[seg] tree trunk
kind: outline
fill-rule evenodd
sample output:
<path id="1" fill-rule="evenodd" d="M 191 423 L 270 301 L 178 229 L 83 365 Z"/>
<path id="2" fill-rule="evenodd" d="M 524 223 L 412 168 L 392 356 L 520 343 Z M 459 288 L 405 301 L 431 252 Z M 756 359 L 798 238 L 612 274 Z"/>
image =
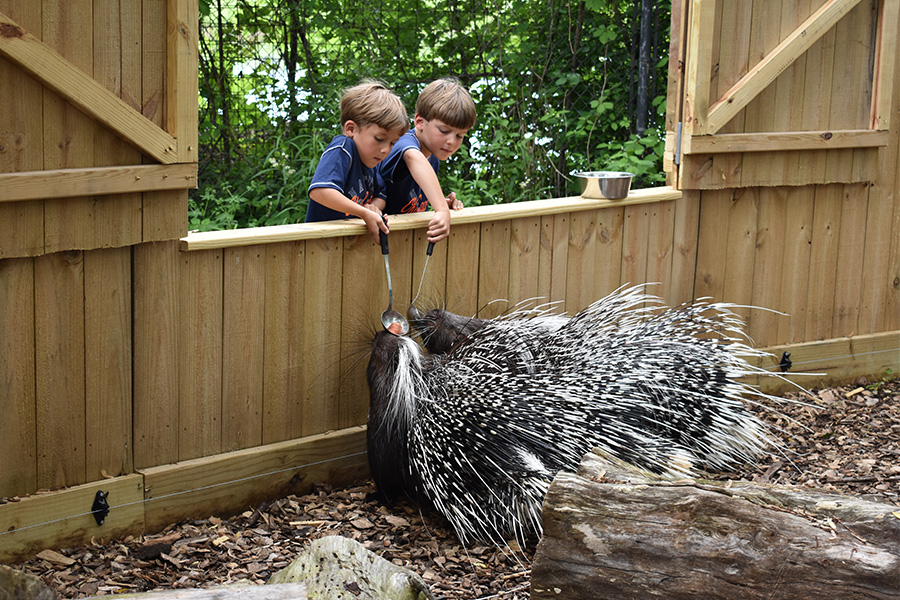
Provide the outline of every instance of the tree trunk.
<path id="1" fill-rule="evenodd" d="M 585 456 L 578 474 L 560 473 L 551 484 L 543 506 L 544 535 L 537 549 L 532 572 L 532 598 L 561 600 L 590 598 L 745 599 L 897 599 L 900 595 L 900 516 L 897 507 L 850 496 L 820 493 L 806 488 L 740 483 L 665 481 L 594 453 Z"/>

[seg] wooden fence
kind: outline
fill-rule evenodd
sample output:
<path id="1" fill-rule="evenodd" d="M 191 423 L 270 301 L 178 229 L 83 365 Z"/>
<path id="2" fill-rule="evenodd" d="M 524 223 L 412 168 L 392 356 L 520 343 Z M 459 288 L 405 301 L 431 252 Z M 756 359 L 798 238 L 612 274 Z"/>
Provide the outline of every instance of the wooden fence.
<path id="1" fill-rule="evenodd" d="M 116 124 L 152 165 L 112 165 L 103 151 L 81 165 L 0 156 L 0 498 L 20 500 L 0 504 L 0 560 L 45 548 L 160 528 L 177 519 L 241 510 L 261 500 L 307 489 L 315 481 L 347 482 L 365 476 L 366 346 L 388 301 L 381 251 L 360 225 L 347 222 L 184 235 L 183 208 L 192 173 L 190 133 L 172 126 L 187 115 L 160 118 L 182 158 L 151 150 L 161 135 L 125 109 L 127 125 Z M 896 35 L 900 0 L 831 0 L 802 3 L 809 14 L 791 12 L 796 3 L 740 0 L 675 1 L 668 166 L 673 187 L 634 191 L 622 202 L 573 198 L 473 208 L 454 213 L 450 239 L 437 245 L 427 270 L 421 303 L 445 306 L 456 313 L 493 317 L 519 302 L 538 298 L 571 313 L 626 283 L 658 282 L 651 290 L 670 304 L 703 297 L 772 310 L 740 309 L 755 345 L 772 350 L 771 369 L 787 349 L 796 369 L 823 373 L 803 380 L 809 386 L 900 372 L 900 92 L 888 84 L 900 77 Z M 768 85 L 794 98 L 828 95 L 834 108 L 810 110 L 826 120 L 799 125 L 789 118 L 777 132 L 758 121 L 782 96 L 747 100 L 745 90 L 760 86 L 749 58 L 782 58 L 786 52 L 806 59 L 776 73 Z M 395 307 L 404 312 L 424 267 L 426 215 L 394 217 L 390 242 Z M 0 112 L 0 141 L 69 123 L 57 110 L 22 118 L 42 90 L 2 86 L 0 93 L 15 109 Z M 44 58 L 51 43 L 68 53 L 66 42 L 24 37 L 0 40 L 0 71 L 24 81 L 19 65 L 37 64 L 31 53 L 17 54 L 20 41 Z M 759 14 L 778 15 L 784 40 L 796 39 L 794 26 L 831 28 L 805 51 L 783 50 Z M 0 18 L 28 31 L 30 0 L 0 0 Z M 96 490 L 108 491 L 113 509 L 103 526 L 96 525 L 89 511 Z M 833 82 L 820 88 L 817 72 L 852 73 L 865 72 L 848 92 Z M 720 129 L 703 125 L 710 114 L 722 121 L 731 95 L 744 107 Z M 166 8 L 173 23 L 190 2 L 145 3 Z M 73 140 L 101 139 L 88 127 L 69 133 Z M 177 47 L 171 45 L 168 71 L 181 72 Z M 785 81 L 802 81 L 816 93 L 800 94 Z M 52 90 L 66 86 L 45 73 L 41 84 Z M 698 28 L 712 27 L 713 39 L 690 35 Z M 141 224 L 120 235 L 136 213 Z M 730 14 L 751 12 L 750 25 Z M 851 104 L 856 118 L 841 121 Z M 97 99 L 106 94 L 85 83 Z"/>

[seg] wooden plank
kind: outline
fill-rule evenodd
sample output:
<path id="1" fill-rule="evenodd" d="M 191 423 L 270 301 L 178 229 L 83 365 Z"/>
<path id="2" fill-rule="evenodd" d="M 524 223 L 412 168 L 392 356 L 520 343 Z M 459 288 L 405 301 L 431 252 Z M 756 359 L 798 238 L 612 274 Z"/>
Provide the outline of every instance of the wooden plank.
<path id="1" fill-rule="evenodd" d="M 845 385 L 862 377 L 877 380 L 900 371 L 900 331 L 894 330 L 880 333 L 768 347 L 764 349 L 770 356 L 761 360 L 760 366 L 772 371 L 777 370 L 780 358 L 784 352 L 790 353 L 793 365 L 791 371 L 785 375 L 789 381 L 808 389 L 815 389 L 836 385 Z M 779 382 L 776 378 L 766 377 L 759 383 L 763 392 L 776 394 L 795 389 L 793 385 Z"/>
<path id="2" fill-rule="evenodd" d="M 699 298 L 711 298 L 717 301 L 724 300 L 724 286 L 728 240 L 726 233 L 728 229 L 729 205 L 733 191 L 705 191 L 701 197 L 696 271 L 694 285 L 695 296 Z"/>
<path id="3" fill-rule="evenodd" d="M 418 309 L 426 311 L 432 308 L 445 306 L 447 296 L 447 266 L 449 258 L 449 244 L 447 240 L 440 242 L 434 246 L 431 257 L 428 261 L 426 271 L 427 243 L 427 229 L 421 228 L 413 231 L 413 251 L 412 255 L 413 263 L 412 268 L 411 293 L 414 298 L 417 291 L 421 290 L 416 302 Z"/>
<path id="4" fill-rule="evenodd" d="M 454 224 L 451 228 L 450 235 L 447 239 L 447 250 L 448 254 L 446 280 L 446 291 L 445 308 L 455 313 L 466 316 L 475 316 L 482 307 L 478 303 L 478 271 L 480 263 L 479 254 L 475 249 L 480 248 L 480 234 L 481 228 L 477 225 L 459 225 Z"/>
<path id="5" fill-rule="evenodd" d="M 859 333 L 859 314 L 862 295 L 869 292 L 862 287 L 866 243 L 865 237 L 854 233 L 865 231 L 870 187 L 862 183 L 842 186 L 840 235 L 837 241 L 837 250 L 833 316 L 832 337 L 848 337 Z"/>
<path id="6" fill-rule="evenodd" d="M 838 251 L 838 241 L 841 235 L 842 186 L 838 185 L 817 186 L 811 243 L 811 253 L 809 275 L 810 284 L 807 306 L 806 340 L 819 340 L 833 338 L 833 319 Z"/>
<path id="7" fill-rule="evenodd" d="M 36 405 L 38 460 L 38 486 L 45 488 L 57 488 L 81 484 L 86 481 L 85 469 L 86 451 L 85 428 L 85 377 L 84 264 L 82 252 L 72 251 L 52 254 L 36 259 L 34 273 L 36 357 Z"/>
<path id="8" fill-rule="evenodd" d="M 341 333 L 341 311 L 343 255 L 341 238 L 311 240 L 306 242 L 303 307 L 305 319 L 313 319 L 313 325 L 305 329 L 305 354 L 302 369 L 302 379 L 305 383 L 302 398 L 302 435 L 318 434 L 336 428 L 339 421 L 340 346 L 337 342 Z"/>
<path id="9" fill-rule="evenodd" d="M 751 335 L 755 346 L 765 346 L 777 344 L 778 324 L 785 317 L 775 312 L 780 307 L 785 264 L 783 258 L 786 243 L 788 188 L 776 187 L 758 189 L 758 224 L 755 243 L 757 247 L 753 273 L 751 305 L 770 310 L 757 310 L 750 313 L 751 322 L 753 326 Z"/>
<path id="10" fill-rule="evenodd" d="M 836 131 L 790 131 L 766 133 L 739 133 L 696 136 L 684 141 L 683 152 L 687 154 L 762 152 L 797 150 L 818 150 L 827 149 L 881 147 L 887 146 L 890 136 L 888 131 L 858 130 L 838 130 Z"/>
<path id="11" fill-rule="evenodd" d="M 507 297 L 513 306 L 521 302 L 534 299 L 540 304 L 547 301 L 547 297 L 542 297 L 539 286 L 540 270 L 541 217 L 528 217 L 520 219 L 510 221 L 509 283 Z"/>
<path id="12" fill-rule="evenodd" d="M 20 26 L 7 15 L 0 13 L 0 26 L 15 34 L 0 35 L 0 53 L 26 71 L 40 82 L 79 109 L 84 114 L 110 128 L 144 153 L 163 163 L 171 163 L 177 160 L 175 138 L 159 128 L 97 82 L 70 56 L 63 57 L 47 44 L 43 42 Z M 45 18 L 45 24 L 52 23 L 53 19 Z M 42 35 L 47 40 L 47 30 Z"/>
<path id="13" fill-rule="evenodd" d="M 6 399 L 3 403 L 3 417 L 0 421 L 0 456 L 7 457 L 0 462 L 0 496 L 7 497 L 27 494 L 37 489 L 37 444 L 35 386 L 35 344 L 34 259 L 0 259 L 0 398 Z"/>
<path id="14" fill-rule="evenodd" d="M 146 531 L 157 531 L 178 520 L 205 515 L 230 515 L 269 499 L 282 498 L 291 494 L 303 494 L 312 489 L 313 483 L 326 481 L 336 486 L 345 485 L 361 480 L 368 475 L 365 427 L 355 427 L 323 434 L 157 467 L 144 470 L 146 506 Z"/>
<path id="15" fill-rule="evenodd" d="M 785 235 L 784 248 L 782 258 L 781 300 L 775 308 L 785 313 L 786 317 L 778 319 L 778 343 L 791 343 L 805 340 L 810 280 L 810 263 L 816 188 L 810 187 L 786 188 Z"/>
<path id="16" fill-rule="evenodd" d="M 178 461 L 179 403 L 180 368 L 178 351 L 180 343 L 179 287 L 180 275 L 177 242 L 142 244 L 134 247 L 134 306 L 134 369 L 133 416 L 135 469 Z"/>
<path id="17" fill-rule="evenodd" d="M 107 542 L 131 534 L 139 534 L 144 530 L 143 479 L 142 475 L 133 474 L 85 484 L 63 490 L 34 495 L 17 502 L 0 505 L 0 520 L 4 525 L 0 537 L 0 561 L 9 562 L 25 559 L 45 549 L 55 549 Z M 91 511 L 97 491 L 107 492 L 111 509 L 102 525 L 98 525 Z"/>
<path id="18" fill-rule="evenodd" d="M 622 247 L 620 285 L 633 285 L 647 282 L 648 244 L 651 229 L 649 207 L 645 206 L 625 207 L 622 234 Z"/>
<path id="19" fill-rule="evenodd" d="M 477 298 L 479 309 L 479 316 L 483 318 L 492 318 L 507 312 L 512 308 L 508 296 L 509 289 L 510 221 L 501 221 L 482 224 L 481 230 L 479 251 L 480 257 L 478 268 L 478 293 Z"/>
<path id="20" fill-rule="evenodd" d="M 200 253 L 178 253 L 176 257 L 179 266 L 178 275 L 178 331 L 182 333 L 177 346 L 177 368 L 180 375 L 178 379 L 178 424 L 177 437 L 178 461 L 216 454 L 222 451 L 222 429 L 225 416 L 223 409 L 223 349 L 225 345 L 223 329 L 224 281 L 223 250 L 214 250 Z"/>
<path id="21" fill-rule="evenodd" d="M 198 112 L 196 100 L 199 94 L 198 74 L 199 70 L 199 0 L 179 0 L 167 2 L 167 44 L 166 129 L 177 139 L 177 162 L 198 162 Z"/>
<path id="22" fill-rule="evenodd" d="M 366 381 L 365 369 L 373 332 L 382 329 L 381 314 L 387 308 L 389 297 L 383 254 L 368 233 L 360 236 L 343 238 L 343 269 L 340 308 L 340 335 L 330 342 L 337 348 L 341 374 L 337 429 L 366 423 L 369 391 Z M 405 316 L 410 299 L 413 231 L 392 231 L 389 235 L 389 259 L 393 292 L 393 309 Z M 332 306 L 331 313 L 335 313 L 338 306 Z M 306 319 L 316 317 L 305 315 Z"/>
<path id="23" fill-rule="evenodd" d="M 742 307 L 751 304 L 752 298 L 756 252 L 758 219 L 758 190 L 754 188 L 734 190 L 729 207 L 728 226 L 725 232 L 727 240 L 725 263 L 723 298 L 732 303 L 741 305 L 733 311 L 742 317 L 748 325 L 748 330 L 752 338 L 755 332 L 751 318 L 751 310 Z"/>
<path id="24" fill-rule="evenodd" d="M 868 127 L 871 123 L 874 98 L 873 92 L 877 75 L 873 71 L 874 57 L 878 51 L 876 38 L 878 25 L 877 21 L 879 0 L 863 0 L 847 20 L 853 23 L 853 35 L 859 41 L 854 49 L 853 59 L 858 66 L 849 76 L 854 78 L 854 86 L 858 95 L 854 98 L 856 106 L 851 109 L 858 127 Z M 870 149 L 857 149 L 852 152 L 852 167 L 850 183 L 872 181 L 880 175 L 870 167 L 877 161 L 877 151 Z M 833 93 L 846 93 L 846 89 L 842 88 Z"/>
<path id="25" fill-rule="evenodd" d="M 709 35 L 709 31 L 715 31 L 716 13 L 716 2 L 712 0 L 692 0 L 690 7 L 685 72 L 685 88 L 683 112 L 683 136 L 701 135 L 707 133 L 708 123 L 710 80 L 713 74 L 712 55 L 713 36 Z"/>
<path id="26" fill-rule="evenodd" d="M 227 292 L 223 299 L 223 333 L 222 450 L 227 451 L 260 445 L 262 439 L 264 331 L 265 285 L 265 260 L 260 246 L 227 249 L 224 253 L 224 288 Z"/>
<path id="27" fill-rule="evenodd" d="M 623 270 L 622 266 L 624 252 L 625 222 L 626 208 L 608 208 L 598 212 L 596 256 L 594 263 L 596 267 L 594 272 L 592 285 L 593 293 L 590 302 L 601 298 L 611 293 L 623 284 Z M 568 307 L 569 312 L 574 313 L 575 309 Z"/>
<path id="28" fill-rule="evenodd" d="M 566 254 L 567 261 L 565 297 L 566 301 L 566 310 L 572 314 L 588 306 L 594 299 L 594 286 L 596 278 L 601 278 L 601 265 L 606 267 L 603 272 L 608 273 L 615 263 L 613 289 L 619 286 L 619 261 L 605 263 L 603 258 L 598 258 L 599 251 L 598 230 L 601 210 L 571 214 L 569 221 L 569 242 Z M 617 255 L 621 257 L 621 229 L 616 237 L 620 247 Z"/>
<path id="29" fill-rule="evenodd" d="M 675 202 L 646 205 L 649 212 L 649 232 L 647 240 L 647 269 L 645 278 L 647 282 L 658 282 L 662 285 L 649 289 L 652 294 L 666 294 L 672 284 L 672 266 L 675 241 Z"/>
<path id="30" fill-rule="evenodd" d="M 627 199 L 619 200 L 591 199 L 572 197 L 472 207 L 452 212 L 452 226 L 467 225 L 525 217 L 550 215 L 609 207 L 617 207 L 679 199 L 682 193 L 669 187 L 658 187 L 631 191 Z M 357 218 L 338 221 L 315 223 L 303 223 L 256 228 L 192 233 L 182 240 L 182 249 L 187 251 L 282 242 L 298 240 L 360 235 L 366 231 L 363 222 Z M 391 231 L 427 228 L 430 212 L 391 216 Z"/>
<path id="31" fill-rule="evenodd" d="M 96 250 L 84 253 L 84 298 L 86 433 L 86 472 L 89 481 L 132 472 L 132 316 L 132 291 L 131 248 Z"/>
<path id="32" fill-rule="evenodd" d="M 872 104 L 870 125 L 870 129 L 890 129 L 896 66 L 898 62 L 897 57 L 900 47 L 898 18 L 900 18 L 900 3 L 888 0 L 878 3 L 878 9 L 873 78 Z"/>
<path id="33" fill-rule="evenodd" d="M 830 126 L 830 117 L 832 97 L 831 91 L 834 74 L 836 32 L 833 28 L 807 50 L 805 67 L 804 88 L 806 93 L 799 128 L 803 130 L 814 131 Z M 811 181 L 819 183 L 828 181 L 828 173 L 827 163 L 829 151 L 807 152 L 804 161 L 804 168 Z"/>
<path id="34" fill-rule="evenodd" d="M 671 279 L 664 289 L 660 292 L 668 305 L 672 306 L 689 301 L 695 297 L 694 286 L 697 258 L 700 213 L 701 193 L 696 191 L 686 192 L 681 200 L 673 203 L 675 207 L 672 267 Z"/>
<path id="35" fill-rule="evenodd" d="M 134 165 L 4 173 L 0 174 L 0 203 L 27 200 L 130 193 L 163 190 L 183 190 L 197 186 L 197 168 L 195 164 L 175 164 L 171 165 Z"/>
<path id="36" fill-rule="evenodd" d="M 174 191 L 144 192 L 143 197 L 143 241 L 165 241 L 179 239 L 187 234 L 188 195 L 186 191 Z"/>
<path id="37" fill-rule="evenodd" d="M 708 127 L 707 133 L 715 133 L 773 82 L 779 75 L 817 40 L 840 21 L 861 0 L 828 0 L 796 29 L 770 52 L 715 103 L 709 108 Z"/>
<path id="38" fill-rule="evenodd" d="M 267 444 L 300 437 L 302 430 L 302 397 L 305 384 L 302 366 L 306 358 L 305 341 L 308 318 L 304 303 L 305 261 L 305 242 L 290 242 L 265 248 L 266 257 L 265 342 L 262 437 L 262 443 Z M 194 253 L 183 253 L 190 257 Z"/>
<path id="39" fill-rule="evenodd" d="M 568 255 L 569 223 L 571 216 L 566 214 L 560 214 L 553 216 L 541 216 L 541 230 L 539 264 L 539 286 L 540 296 L 554 303 L 554 307 L 560 312 L 567 311 L 565 302 L 566 296 Z"/>

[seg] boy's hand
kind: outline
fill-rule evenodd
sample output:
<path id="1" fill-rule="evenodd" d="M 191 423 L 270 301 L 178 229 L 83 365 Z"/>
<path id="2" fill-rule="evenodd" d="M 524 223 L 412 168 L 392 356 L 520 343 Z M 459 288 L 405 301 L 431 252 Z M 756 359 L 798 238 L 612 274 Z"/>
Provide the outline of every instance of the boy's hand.
<path id="1" fill-rule="evenodd" d="M 453 210 L 459 210 L 463 208 L 463 204 L 462 201 L 458 200 L 456 196 L 455 192 L 451 192 L 446 198 L 449 208 Z"/>
<path id="2" fill-rule="evenodd" d="M 434 216 L 429 223 L 427 234 L 428 241 L 435 243 L 449 236 L 450 222 L 450 214 L 448 210 L 435 211 Z"/>
<path id="3" fill-rule="evenodd" d="M 374 241 L 378 244 L 380 244 L 379 232 L 389 233 L 389 228 L 386 222 L 386 218 L 381 215 L 381 211 L 376 209 L 377 210 L 365 210 L 361 216 L 365 222 L 367 227 L 372 234 Z"/>

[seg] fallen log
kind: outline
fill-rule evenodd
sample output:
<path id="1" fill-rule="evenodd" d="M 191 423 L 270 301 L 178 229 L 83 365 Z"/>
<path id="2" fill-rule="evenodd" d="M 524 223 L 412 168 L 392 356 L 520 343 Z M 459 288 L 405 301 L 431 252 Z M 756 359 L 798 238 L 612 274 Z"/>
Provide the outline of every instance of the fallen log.
<path id="1" fill-rule="evenodd" d="M 884 600 L 900 598 L 900 507 L 846 495 L 817 492 L 807 488 L 741 483 L 686 480 L 665 481 L 594 451 L 584 458 L 577 474 L 559 473 L 552 483 L 544 501 L 542 518 L 544 534 L 536 550 L 532 571 L 531 598 L 561 600 L 594 598 L 741 599 L 775 600 L 825 598 Z"/>

